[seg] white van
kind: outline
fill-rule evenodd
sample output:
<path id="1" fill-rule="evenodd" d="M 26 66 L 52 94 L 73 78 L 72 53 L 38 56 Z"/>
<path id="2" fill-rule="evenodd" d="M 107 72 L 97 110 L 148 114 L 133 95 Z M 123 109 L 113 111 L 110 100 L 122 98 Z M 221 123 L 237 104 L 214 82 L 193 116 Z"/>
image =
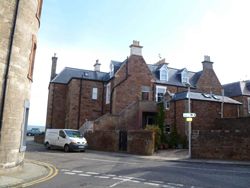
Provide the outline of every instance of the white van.
<path id="1" fill-rule="evenodd" d="M 87 142 L 86 140 L 81 134 L 78 130 L 68 129 L 47 129 L 46 131 L 44 143 L 46 148 L 49 149 L 53 147 L 62 148 L 63 148 L 65 152 L 74 151 L 85 151 L 85 150 L 87 146 Z"/>

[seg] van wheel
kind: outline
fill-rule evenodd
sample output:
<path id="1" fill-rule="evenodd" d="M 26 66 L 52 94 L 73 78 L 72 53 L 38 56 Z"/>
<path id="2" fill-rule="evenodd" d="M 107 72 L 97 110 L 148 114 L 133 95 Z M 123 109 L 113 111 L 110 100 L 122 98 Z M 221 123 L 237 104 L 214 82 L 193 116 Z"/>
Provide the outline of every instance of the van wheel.
<path id="1" fill-rule="evenodd" d="M 47 149 L 51 149 L 51 147 L 49 143 L 47 142 L 46 141 L 45 146 Z"/>
<path id="2" fill-rule="evenodd" d="M 69 145 L 65 145 L 64 147 L 64 151 L 67 152 L 71 151 L 70 150 Z"/>

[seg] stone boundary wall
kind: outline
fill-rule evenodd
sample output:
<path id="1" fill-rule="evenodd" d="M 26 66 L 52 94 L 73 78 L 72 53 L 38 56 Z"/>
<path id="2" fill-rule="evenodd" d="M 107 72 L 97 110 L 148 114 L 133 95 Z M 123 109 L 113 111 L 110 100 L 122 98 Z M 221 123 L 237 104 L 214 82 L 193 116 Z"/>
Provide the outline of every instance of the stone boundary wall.
<path id="1" fill-rule="evenodd" d="M 43 135 L 35 135 L 34 138 L 34 142 L 42 144 L 44 144 L 45 134 Z"/>
<path id="2" fill-rule="evenodd" d="M 104 151 L 117 151 L 119 150 L 118 145 L 119 147 L 119 131 L 103 131 L 97 130 L 93 132 L 89 132 L 84 135 L 88 143 L 88 148 L 90 149 Z"/>
<path id="3" fill-rule="evenodd" d="M 128 137 L 127 148 L 127 152 L 132 154 L 147 155 L 152 155 L 154 152 L 154 138 L 155 140 L 154 134 L 152 131 L 138 130 L 134 131 L 128 131 Z"/>
<path id="4" fill-rule="evenodd" d="M 215 119 L 215 125 L 208 130 L 192 130 L 192 158 L 214 159 L 233 160 L 250 160 L 250 117 L 246 118 L 235 118 Z"/>

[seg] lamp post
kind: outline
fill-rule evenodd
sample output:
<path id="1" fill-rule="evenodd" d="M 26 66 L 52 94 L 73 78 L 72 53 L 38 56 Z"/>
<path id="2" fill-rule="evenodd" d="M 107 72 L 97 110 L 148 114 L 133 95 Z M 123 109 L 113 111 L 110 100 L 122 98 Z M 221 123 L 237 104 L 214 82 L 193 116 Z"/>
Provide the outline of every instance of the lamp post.
<path id="1" fill-rule="evenodd" d="M 188 158 L 191 158 L 191 132 L 192 130 L 191 125 L 191 121 L 188 121 L 188 139 L 189 147 Z M 191 108 L 190 93 L 190 84 L 187 84 L 188 88 L 188 113 L 191 113 Z"/>

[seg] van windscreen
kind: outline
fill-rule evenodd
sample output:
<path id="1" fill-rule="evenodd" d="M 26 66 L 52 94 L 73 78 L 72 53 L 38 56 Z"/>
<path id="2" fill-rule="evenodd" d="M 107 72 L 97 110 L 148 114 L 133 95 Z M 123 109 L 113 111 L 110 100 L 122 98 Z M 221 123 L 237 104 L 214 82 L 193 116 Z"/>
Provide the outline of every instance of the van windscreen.
<path id="1" fill-rule="evenodd" d="M 76 138 L 82 138 L 83 137 L 79 131 L 69 130 L 65 130 L 65 132 L 69 137 Z"/>

